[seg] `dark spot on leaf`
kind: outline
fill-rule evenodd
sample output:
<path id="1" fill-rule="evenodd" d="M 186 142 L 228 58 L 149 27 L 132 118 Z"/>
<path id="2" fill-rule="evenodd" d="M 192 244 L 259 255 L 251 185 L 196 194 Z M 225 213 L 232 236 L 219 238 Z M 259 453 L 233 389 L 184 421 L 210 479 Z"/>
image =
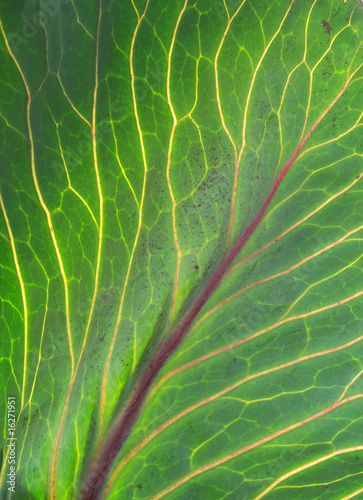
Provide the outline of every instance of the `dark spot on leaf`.
<path id="1" fill-rule="evenodd" d="M 322 20 L 321 25 L 325 28 L 325 32 L 329 35 L 331 34 L 332 28 L 328 21 Z"/>

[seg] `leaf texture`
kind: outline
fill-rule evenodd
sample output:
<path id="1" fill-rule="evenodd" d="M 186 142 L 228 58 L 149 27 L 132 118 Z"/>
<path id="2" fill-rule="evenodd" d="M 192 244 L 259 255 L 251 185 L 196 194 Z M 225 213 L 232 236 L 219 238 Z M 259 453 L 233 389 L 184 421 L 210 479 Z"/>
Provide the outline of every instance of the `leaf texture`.
<path id="1" fill-rule="evenodd" d="M 0 218 L 1 354 L 3 453 L 0 493 L 8 499 L 9 439 L 6 405 L 8 396 L 16 399 L 16 499 L 150 499 L 343 500 L 363 498 L 362 377 L 363 136 L 363 6 L 359 0 L 194 0 L 91 0 L 0 1 L 1 36 L 0 119 Z"/>

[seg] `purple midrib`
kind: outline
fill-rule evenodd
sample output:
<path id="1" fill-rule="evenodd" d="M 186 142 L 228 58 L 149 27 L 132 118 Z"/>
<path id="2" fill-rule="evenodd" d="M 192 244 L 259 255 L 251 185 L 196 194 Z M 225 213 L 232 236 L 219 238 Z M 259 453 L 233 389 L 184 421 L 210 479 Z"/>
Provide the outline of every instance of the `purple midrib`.
<path id="1" fill-rule="evenodd" d="M 105 484 L 106 479 L 115 459 L 129 436 L 139 415 L 139 411 L 152 384 L 160 370 L 171 355 L 181 343 L 194 320 L 206 302 L 216 289 L 230 266 L 245 244 L 257 228 L 283 179 L 291 168 L 310 134 L 308 134 L 300 144 L 291 158 L 280 173 L 272 187 L 260 211 L 227 255 L 223 257 L 196 299 L 169 337 L 158 347 L 142 371 L 129 402 L 109 432 L 108 436 L 104 443 L 98 456 L 91 467 L 84 486 L 81 498 L 83 500 L 97 500 Z"/>

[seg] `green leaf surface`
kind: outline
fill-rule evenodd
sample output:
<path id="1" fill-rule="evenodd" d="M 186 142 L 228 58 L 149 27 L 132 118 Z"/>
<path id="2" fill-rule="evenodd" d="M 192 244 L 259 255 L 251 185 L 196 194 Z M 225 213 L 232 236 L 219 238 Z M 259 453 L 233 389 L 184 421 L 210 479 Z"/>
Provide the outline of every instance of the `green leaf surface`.
<path id="1" fill-rule="evenodd" d="M 346 500 L 363 498 L 363 286 L 363 133 L 363 7 L 360 0 L 91 0 L 0 1 L 0 318 L 2 463 L 0 497 L 18 499 L 229 500 Z M 11 459 L 9 443 L 15 446 L 16 477 L 15 494 L 8 490 Z M 9 426 L 8 398 L 15 397 L 15 436 Z"/>

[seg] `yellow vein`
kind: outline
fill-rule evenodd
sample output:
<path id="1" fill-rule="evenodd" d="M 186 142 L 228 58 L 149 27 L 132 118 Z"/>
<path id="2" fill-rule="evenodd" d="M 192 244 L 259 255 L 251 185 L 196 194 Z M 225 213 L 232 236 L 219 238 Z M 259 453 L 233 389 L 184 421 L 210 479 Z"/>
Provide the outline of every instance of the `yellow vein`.
<path id="1" fill-rule="evenodd" d="M 295 66 L 293 70 L 289 73 L 287 78 L 285 84 L 281 97 L 280 104 L 277 113 L 278 122 L 279 126 L 279 135 L 280 149 L 279 156 L 276 167 L 275 171 L 275 175 L 279 171 L 282 157 L 284 148 L 283 133 L 282 126 L 281 113 L 285 98 L 288 87 L 290 83 L 291 78 L 294 73 L 303 63 L 303 60 Z"/>
<path id="2" fill-rule="evenodd" d="M 349 20 L 349 24 L 345 26 L 337 32 L 335 36 L 331 39 L 330 43 L 327 49 L 311 70 L 309 74 L 309 89 L 308 102 L 305 115 L 305 119 L 304 124 L 299 142 L 302 140 L 305 134 L 309 113 L 311 104 L 312 92 L 313 76 L 316 69 L 319 65 L 325 58 L 331 49 L 336 39 L 345 29 L 349 27 L 352 16 L 354 11 L 353 11 Z M 304 62 L 306 62 L 306 49 L 305 51 L 304 58 Z M 311 10 L 314 6 L 317 0 L 315 0 Z"/>
<path id="3" fill-rule="evenodd" d="M 12 125 L 10 124 L 4 115 L 0 113 L 0 117 L 3 118 L 3 119 L 8 127 L 13 130 L 18 134 L 24 139 L 27 141 L 28 140 L 23 134 L 23 133 L 18 130 Z"/>
<path id="4" fill-rule="evenodd" d="M 92 118 L 92 125 L 91 129 L 92 135 L 92 143 L 94 163 L 99 199 L 99 214 L 100 220 L 98 248 L 94 290 L 89 316 L 83 341 L 76 368 L 72 370 L 72 374 L 69 385 L 66 399 L 63 410 L 54 451 L 53 455 L 51 475 L 51 496 L 52 500 L 55 498 L 56 470 L 59 446 L 65 418 L 75 378 L 85 349 L 93 314 L 98 288 L 100 266 L 102 247 L 103 225 L 103 197 L 98 166 L 97 149 L 96 120 L 97 97 L 98 89 L 98 75 L 99 53 L 99 34 L 102 15 L 102 0 L 99 1 L 99 11 L 97 28 L 96 43 L 95 68 L 95 80 L 93 97 Z"/>
<path id="5" fill-rule="evenodd" d="M 46 321 L 48 311 L 49 293 L 49 285 L 50 281 L 48 276 L 42 264 L 36 254 L 34 252 L 34 256 L 37 261 L 39 265 L 43 270 L 44 273 L 47 280 L 46 297 L 44 316 L 43 318 L 41 336 L 39 346 L 38 359 L 35 371 L 33 382 L 30 393 L 29 399 L 25 405 L 24 410 L 28 405 L 28 417 L 26 429 L 25 429 L 21 447 L 18 460 L 20 464 L 21 459 L 25 446 L 27 437 L 31 422 L 31 410 L 32 400 L 34 392 L 39 369 L 41 358 L 41 353 L 44 337 Z"/>
<path id="6" fill-rule="evenodd" d="M 58 70 L 57 77 L 61 88 L 63 92 L 64 95 L 71 106 L 72 108 L 76 113 L 89 127 L 90 128 L 92 128 L 92 126 L 90 122 L 85 118 L 75 106 L 69 97 L 64 87 L 59 74 L 59 68 Z"/>
<path id="7" fill-rule="evenodd" d="M 242 132 L 242 145 L 238 157 L 238 165 L 240 161 L 244 150 L 246 145 L 246 134 L 247 120 L 248 110 L 251 98 L 252 93 L 257 75 L 263 61 L 267 53 L 275 39 L 281 31 L 283 25 L 293 5 L 295 0 L 292 0 L 279 26 L 277 30 L 272 37 L 262 54 L 259 60 L 255 70 L 253 74 L 248 93 L 245 106 L 244 112 Z"/>
<path id="8" fill-rule="evenodd" d="M 297 468 L 285 474 L 278 479 L 273 483 L 253 500 L 259 500 L 265 496 L 279 484 L 289 478 L 305 470 L 313 467 L 319 464 L 343 454 L 351 453 L 363 450 L 363 446 L 357 446 L 348 448 L 336 451 L 322 457 Z"/>
<path id="9" fill-rule="evenodd" d="M 340 499 L 341 500 L 349 500 L 354 497 L 360 494 L 361 493 L 363 493 L 363 488 L 362 488 L 358 490 L 357 490 L 351 494 Z"/>
<path id="10" fill-rule="evenodd" d="M 109 95 L 109 106 L 110 122 L 111 124 L 114 141 L 115 147 L 115 154 L 121 171 L 129 187 L 130 191 L 131 191 L 137 206 L 139 209 L 139 202 L 137 198 L 134 190 L 126 174 L 119 156 L 118 147 L 118 143 L 117 138 L 115 133 L 114 124 L 112 116 L 112 108 L 110 100 L 110 92 Z"/>
<path id="11" fill-rule="evenodd" d="M 357 156 L 363 156 L 354 152 L 344 157 L 340 158 L 335 161 L 315 170 L 311 170 L 309 174 L 296 189 L 279 202 L 276 203 L 269 213 L 266 219 L 270 217 L 274 212 L 301 191 L 306 184 L 311 180 L 314 175 L 321 174 L 322 172 L 348 160 Z M 303 152 L 300 157 L 303 156 Z"/>
<path id="12" fill-rule="evenodd" d="M 140 15 L 135 5 L 134 0 L 131 0 L 131 2 L 135 11 L 137 15 L 138 21 L 140 21 Z"/>
<path id="13" fill-rule="evenodd" d="M 47 71 L 46 72 L 35 93 L 39 92 L 42 88 L 44 83 L 47 78 L 49 71 L 50 73 L 49 56 L 49 43 L 48 36 L 46 28 L 46 27 L 40 15 L 40 23 L 42 27 L 44 33 L 45 41 L 45 55 Z"/>
<path id="14" fill-rule="evenodd" d="M 227 5 L 226 4 L 226 0 L 223 0 L 223 2 L 227 15 L 228 20 L 230 20 L 230 16 Z"/>
<path id="15" fill-rule="evenodd" d="M 216 88 L 216 95 L 218 108 L 221 119 L 222 126 L 226 133 L 233 147 L 235 155 L 235 161 L 237 161 L 237 148 L 235 144 L 227 126 L 226 125 L 222 108 L 220 97 L 219 79 L 218 72 L 218 62 L 219 56 L 232 22 L 239 12 L 246 1 L 247 0 L 243 0 L 231 19 L 227 7 L 225 6 L 227 12 L 228 18 L 228 22 L 224 32 L 220 43 L 218 47 L 214 61 L 215 80 Z"/>
<path id="16" fill-rule="evenodd" d="M 362 259 L 363 255 L 363 254 L 362 254 L 353 261 L 340 269 L 331 275 L 328 276 L 314 283 L 309 285 L 304 291 L 289 307 L 287 311 L 283 316 L 283 318 L 287 316 L 289 313 L 310 290 L 316 286 L 329 280 L 337 276 L 341 273 L 352 267 L 354 267 L 357 262 Z M 357 229 L 360 231 L 361 227 Z"/>
<path id="17" fill-rule="evenodd" d="M 310 354 L 275 367 L 250 375 L 215 394 L 195 404 L 179 413 L 167 421 L 154 431 L 130 452 L 122 461 L 112 475 L 106 490 L 108 492 L 117 476 L 125 465 L 132 458 L 152 440 L 165 429 L 186 415 L 203 406 L 220 398 L 226 394 L 238 388 L 248 382 L 252 380 L 287 368 L 304 362 L 312 359 L 334 353 L 345 349 L 363 340 L 363 336 L 362 336 L 342 345 L 320 352 Z M 154 390 L 149 396 L 144 405 L 146 407 L 152 396 L 158 387 L 166 381 L 170 377 L 164 377 L 157 385 Z M 348 386 L 338 401 L 340 401 L 345 396 Z"/>
<path id="18" fill-rule="evenodd" d="M 357 128 L 362 126 L 363 124 L 361 123 L 360 122 L 362 118 L 363 114 L 363 112 L 362 112 L 356 121 L 354 125 L 344 132 L 343 131 L 340 135 L 322 143 L 320 143 L 307 149 L 300 155 L 300 159 L 307 153 L 313 150 L 324 146 L 340 140 L 342 138 Z M 358 155 L 361 156 L 363 155 Z"/>
<path id="19" fill-rule="evenodd" d="M 338 306 L 343 305 L 363 295 L 363 291 L 360 291 L 342 300 L 337 302 L 311 311 L 280 320 L 273 324 L 263 329 L 258 331 L 251 335 L 234 343 L 214 351 L 200 358 L 198 358 L 174 370 L 166 375 L 159 383 L 159 385 L 169 378 L 184 370 L 188 369 L 193 366 L 225 352 L 233 349 L 249 341 L 273 330 L 289 322 L 307 318 Z"/>
<path id="20" fill-rule="evenodd" d="M 19 412 L 20 413 L 24 405 L 25 386 L 26 382 L 27 366 L 28 338 L 28 316 L 26 295 L 25 290 L 25 286 L 18 260 L 14 237 L 12 231 L 5 207 L 1 193 L 0 194 L 0 203 L 1 207 L 4 217 L 10 241 L 10 244 L 12 252 L 17 275 L 21 291 L 23 305 L 24 319 L 24 349 L 23 372 L 23 380 L 21 394 L 21 406 Z"/>
<path id="21" fill-rule="evenodd" d="M 197 122 L 196 122 L 191 114 L 187 114 L 189 118 L 196 128 L 198 133 L 199 138 L 202 148 L 204 161 L 206 168 L 206 170 L 203 176 L 199 182 L 198 185 L 199 187 L 205 179 L 207 174 L 208 169 L 208 162 L 206 152 L 206 148 L 205 148 L 203 139 L 201 131 L 199 126 Z M 191 194 L 193 196 L 198 188 L 194 188 Z"/>
<path id="22" fill-rule="evenodd" d="M 252 78 L 248 92 L 244 112 L 242 130 L 242 145 L 237 158 L 234 178 L 233 193 L 232 201 L 231 218 L 229 231 L 228 242 L 229 243 L 231 236 L 232 231 L 235 207 L 237 192 L 238 179 L 239 167 L 243 153 L 246 147 L 246 133 L 248 110 L 251 98 L 252 92 L 254 87 L 257 74 L 266 55 L 271 46 L 275 39 L 281 31 L 283 25 L 290 11 L 295 0 L 292 0 L 278 28 L 265 48 L 258 62 L 254 72 Z"/>
<path id="23" fill-rule="evenodd" d="M 243 0 L 232 17 L 230 17 L 226 4 L 225 5 L 226 10 L 228 18 L 228 22 L 220 43 L 218 47 L 214 61 L 215 82 L 216 86 L 216 96 L 218 108 L 221 119 L 222 126 L 226 133 L 232 145 L 234 151 L 235 167 L 235 172 L 233 193 L 235 194 L 236 180 L 236 172 L 238 172 L 238 156 L 237 147 L 225 122 L 220 96 L 219 80 L 218 69 L 218 62 L 219 56 L 223 46 L 225 40 L 230 28 L 231 24 L 247 0 Z M 234 206 L 235 201 L 233 197 L 231 211 L 231 221 L 229 231 L 227 246 L 228 247 L 230 240 L 233 222 Z"/>
<path id="24" fill-rule="evenodd" d="M 96 177 L 99 200 L 99 221 L 100 219 L 98 248 L 96 269 L 94 291 L 84 339 L 79 358 L 77 370 L 84 351 L 89 332 L 98 290 L 101 261 L 103 236 L 103 196 L 101 183 L 98 163 L 97 148 L 96 117 L 98 88 L 99 82 L 98 76 L 99 56 L 99 34 L 102 16 L 102 0 L 100 0 L 100 4 L 97 28 L 96 41 L 95 73 L 95 81 L 93 97 L 92 120 L 92 148 L 93 152 L 94 166 Z"/>
<path id="25" fill-rule="evenodd" d="M 184 4 L 179 14 L 174 30 L 168 55 L 167 78 L 167 100 L 173 120 L 173 126 L 170 135 L 167 159 L 166 176 L 170 195 L 172 202 L 172 208 L 173 230 L 174 238 L 177 251 L 177 264 L 173 299 L 168 324 L 166 330 L 167 332 L 172 319 L 177 293 L 179 278 L 181 258 L 181 253 L 178 239 L 176 219 L 176 202 L 172 187 L 170 176 L 171 160 L 172 148 L 175 131 L 178 123 L 173 106 L 170 93 L 171 65 L 171 59 L 177 33 L 181 20 L 187 6 L 188 0 L 185 0 Z"/>
<path id="26" fill-rule="evenodd" d="M 0 232 L 0 236 L 3 238 L 9 243 L 9 241 L 8 237 L 4 234 Z M 5 266 L 1 266 L 4 268 L 9 269 Z"/>
<path id="27" fill-rule="evenodd" d="M 346 387 L 344 391 L 339 399 L 343 399 L 348 391 L 349 389 L 354 383 L 363 373 L 363 369 L 356 374 Z"/>
<path id="28" fill-rule="evenodd" d="M 310 70 L 310 69 L 307 64 L 306 57 L 307 57 L 308 37 L 308 29 L 310 21 L 312 11 L 317 1 L 318 0 L 314 0 L 313 4 L 312 4 L 308 14 L 306 23 L 305 28 L 305 42 L 304 53 L 302 62 L 305 63 L 306 67 Z M 309 88 L 308 103 L 305 115 L 305 119 L 304 123 L 300 137 L 299 142 L 301 142 L 305 134 L 306 125 L 307 123 L 311 100 L 312 84 L 312 71 L 310 71 L 309 74 Z"/>
<path id="29" fill-rule="evenodd" d="M 314 1 L 308 13 L 307 20 L 305 27 L 305 35 L 304 33 L 305 39 L 305 43 L 304 52 L 303 61 L 306 61 L 307 52 L 308 42 L 308 29 L 312 11 L 317 1 L 318 0 L 314 0 Z"/>
<path id="30" fill-rule="evenodd" d="M 45 308 L 43 320 L 42 324 L 42 328 L 39 346 L 38 359 L 37 365 L 35 371 L 33 383 L 30 394 L 27 404 L 31 405 L 31 402 L 33 395 L 38 372 L 41 359 L 41 352 L 44 338 L 46 319 L 48 311 L 49 293 L 49 287 L 50 281 L 45 269 L 43 265 L 33 250 L 34 257 L 43 271 L 47 281 L 46 294 Z"/>
<path id="31" fill-rule="evenodd" d="M 251 259 L 276 243 L 289 233 L 298 227 L 320 211 L 337 198 L 345 193 L 359 181 L 362 177 L 363 173 L 361 173 L 345 188 L 335 194 L 329 198 L 323 203 L 314 210 L 304 217 L 287 229 L 272 241 L 265 245 L 263 247 L 242 260 L 233 266 L 226 276 L 230 274 L 240 266 L 244 263 Z"/>
<path id="32" fill-rule="evenodd" d="M 306 142 L 326 116 L 333 107 L 348 88 L 354 75 L 358 72 L 361 67 L 363 67 L 363 63 L 361 63 L 347 80 L 345 84 L 340 91 L 329 105 L 316 121 L 308 132 L 303 140 L 298 147 L 293 157 L 290 161 L 289 164 L 294 161 L 298 161 L 301 157 L 300 152 Z M 358 181 L 359 176 L 357 176 Z M 257 251 L 254 255 L 258 253 Z"/>
<path id="33" fill-rule="evenodd" d="M 84 199 L 72 186 L 63 150 L 59 133 L 59 125 L 56 121 L 49 107 L 47 106 L 48 109 L 54 123 L 56 127 L 56 131 L 58 142 L 60 153 L 65 170 L 69 188 L 81 201 L 85 206 L 90 214 L 96 226 L 98 233 L 99 231 L 99 226 L 97 221 L 90 207 L 86 201 Z"/>
<path id="34" fill-rule="evenodd" d="M 80 20 L 79 17 L 77 10 L 74 4 L 74 0 L 71 0 L 72 5 L 76 15 L 76 19 L 78 24 L 80 24 L 80 25 L 90 38 L 91 37 L 94 41 L 94 37 L 93 36 L 87 29 Z"/>
<path id="35" fill-rule="evenodd" d="M 169 493 L 175 490 L 190 480 L 199 475 L 215 468 L 243 454 L 277 438 L 313 421 L 346 404 L 357 399 L 363 398 L 363 394 L 360 394 L 335 403 L 327 408 L 288 427 L 274 433 L 269 436 L 243 448 L 220 459 L 195 470 L 160 493 L 150 499 L 153 500 L 159 500 Z"/>
<path id="36" fill-rule="evenodd" d="M 108 354 L 103 378 L 100 411 L 100 423 L 97 447 L 99 445 L 102 435 L 103 429 L 104 411 L 106 400 L 106 391 L 109 366 L 115 343 L 118 329 L 120 324 L 124 300 L 132 265 L 134 256 L 138 241 L 142 225 L 142 215 L 145 193 L 147 173 L 148 169 L 143 137 L 138 113 L 135 89 L 135 77 L 133 65 L 134 45 L 139 28 L 145 16 L 149 4 L 149 0 L 147 0 L 145 6 L 144 10 L 141 16 L 138 15 L 138 21 L 133 34 L 130 50 L 130 63 L 131 85 L 132 94 L 135 119 L 138 131 L 144 167 L 144 174 L 141 201 L 139 207 L 139 217 L 138 226 L 133 247 L 130 258 L 121 297 L 119 309 L 113 336 Z M 136 338 L 134 341 L 134 357 L 133 368 L 134 370 L 136 359 Z"/>
<path id="37" fill-rule="evenodd" d="M 199 14 L 198 23 L 198 43 L 199 53 L 197 61 L 196 59 L 195 72 L 195 97 L 194 102 L 191 109 L 187 115 L 191 120 L 192 118 L 192 114 L 197 106 L 198 100 L 199 95 L 198 97 L 199 77 L 198 79 L 199 71 L 199 67 L 200 61 L 202 58 L 201 50 L 200 33 L 199 23 L 200 21 L 200 16 Z"/>
<path id="38" fill-rule="evenodd" d="M 74 371 L 74 357 L 69 314 L 69 306 L 68 285 L 62 260 L 57 241 L 52 226 L 51 216 L 42 196 L 39 186 L 35 168 L 34 148 L 34 144 L 30 120 L 31 95 L 29 87 L 21 68 L 9 45 L 2 23 L 0 18 L 0 28 L 8 51 L 18 70 L 26 90 L 27 98 L 26 118 L 30 142 L 31 162 L 31 167 L 33 180 L 37 195 L 42 208 L 45 213 L 51 237 L 56 253 L 64 285 L 65 293 L 66 318 L 67 324 L 67 332 L 71 361 L 71 375 Z"/>
<path id="39" fill-rule="evenodd" d="M 263 279 L 257 281 L 247 286 L 223 300 L 223 301 L 212 308 L 200 318 L 193 328 L 194 331 L 204 320 L 227 303 L 239 296 L 250 289 L 256 286 L 267 282 L 290 273 L 301 266 L 329 250 L 339 245 L 352 235 L 363 229 L 363 225 L 347 233 L 347 234 L 339 239 L 307 257 L 285 270 Z M 302 298 L 300 296 L 291 306 L 284 316 L 286 316 L 298 301 Z M 313 285 L 310 285 L 305 291 L 303 295 L 305 295 L 310 288 L 321 282 L 318 282 Z M 343 271 L 347 268 L 352 266 L 356 261 L 355 261 L 339 271 L 339 272 Z M 362 257 L 360 256 L 357 260 L 358 260 Z M 325 279 L 330 279 L 331 277 Z"/>

